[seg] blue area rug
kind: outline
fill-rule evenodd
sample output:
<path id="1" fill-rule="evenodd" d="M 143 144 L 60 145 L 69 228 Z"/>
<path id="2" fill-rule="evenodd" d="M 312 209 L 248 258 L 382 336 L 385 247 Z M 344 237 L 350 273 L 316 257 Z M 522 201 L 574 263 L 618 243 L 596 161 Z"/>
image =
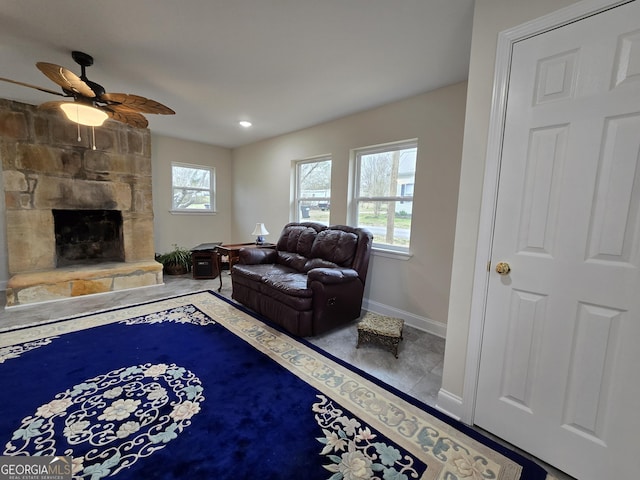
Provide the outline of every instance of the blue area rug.
<path id="1" fill-rule="evenodd" d="M 73 458 L 74 478 L 97 480 L 102 478 L 133 479 L 305 479 L 356 480 L 374 478 L 389 480 L 430 479 L 455 480 L 501 479 L 543 480 L 547 474 L 539 467 L 457 423 L 353 369 L 299 339 L 292 338 L 210 291 L 192 294 L 8 331 L 0 334 L 0 445 L 3 455 L 67 455 Z"/>

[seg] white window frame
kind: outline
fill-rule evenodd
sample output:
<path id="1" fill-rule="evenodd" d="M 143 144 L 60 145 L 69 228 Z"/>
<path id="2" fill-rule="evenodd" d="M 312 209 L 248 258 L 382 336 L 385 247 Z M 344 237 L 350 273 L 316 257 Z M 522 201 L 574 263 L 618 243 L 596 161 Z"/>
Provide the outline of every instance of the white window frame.
<path id="1" fill-rule="evenodd" d="M 411 202 L 413 207 L 416 180 L 414 172 L 412 195 L 382 196 L 365 197 L 360 195 L 361 156 L 379 153 L 414 148 L 418 149 L 418 139 L 410 139 L 401 141 L 380 145 L 359 148 L 352 150 L 353 169 L 352 188 L 352 193 L 349 211 L 349 224 L 355 227 L 358 227 L 359 211 L 359 204 L 365 202 L 370 202 L 379 201 L 386 202 L 393 201 L 399 203 Z M 409 245 L 407 246 L 386 244 L 373 241 L 372 248 L 380 253 L 390 253 L 392 258 L 398 255 L 405 258 L 411 256 L 411 232 L 413 229 L 413 221 L 409 235 Z"/>
<path id="2" fill-rule="evenodd" d="M 294 221 L 298 222 L 309 221 L 309 219 L 302 218 L 302 202 L 328 202 L 329 206 L 331 202 L 331 196 L 323 196 L 305 197 L 301 196 L 300 179 L 300 169 L 302 165 L 314 163 L 329 162 L 332 168 L 333 167 L 332 158 L 330 154 L 302 160 L 294 161 L 294 196 L 292 217 Z M 329 182 L 331 183 L 331 178 L 329 178 Z"/>
<path id="3" fill-rule="evenodd" d="M 204 214 L 208 215 L 216 213 L 216 172 L 215 167 L 204 165 L 184 163 L 182 162 L 171 162 L 171 169 L 170 212 L 177 214 L 185 214 L 200 215 Z M 177 188 L 183 188 L 174 185 L 173 171 L 174 167 L 180 167 L 201 170 L 205 170 L 209 172 L 210 183 L 209 188 L 188 187 L 189 189 L 194 190 L 204 191 L 209 193 L 210 203 L 209 208 L 196 209 L 182 208 L 174 208 L 173 204 L 174 190 Z"/>

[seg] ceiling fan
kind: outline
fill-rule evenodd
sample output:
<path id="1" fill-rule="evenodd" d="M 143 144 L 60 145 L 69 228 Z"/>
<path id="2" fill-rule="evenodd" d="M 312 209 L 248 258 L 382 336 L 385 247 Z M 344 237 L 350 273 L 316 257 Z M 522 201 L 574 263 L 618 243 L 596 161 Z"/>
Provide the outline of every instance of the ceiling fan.
<path id="1" fill-rule="evenodd" d="M 99 126 L 108 118 L 140 128 L 148 127 L 148 121 L 143 114 L 176 114 L 172 109 L 156 101 L 141 96 L 121 93 L 109 93 L 105 91 L 104 87 L 88 79 L 86 75 L 86 67 L 93 65 L 93 57 L 80 51 L 72 51 L 72 59 L 81 66 L 81 73 L 79 77 L 71 71 L 59 65 L 43 62 L 36 62 L 37 68 L 52 81 L 61 87 L 63 93 L 45 88 L 1 77 L 0 80 L 39 90 L 44 92 L 66 97 L 73 98 L 73 101 L 50 101 L 39 105 L 39 109 L 62 109 L 69 119 L 79 124 L 91 126 Z"/>

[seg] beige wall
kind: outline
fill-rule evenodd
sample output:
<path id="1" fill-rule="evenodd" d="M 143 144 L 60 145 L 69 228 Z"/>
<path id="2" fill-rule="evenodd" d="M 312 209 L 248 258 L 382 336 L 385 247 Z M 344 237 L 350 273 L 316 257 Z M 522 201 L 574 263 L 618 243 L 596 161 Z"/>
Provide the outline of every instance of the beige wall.
<path id="1" fill-rule="evenodd" d="M 371 261 L 365 296 L 372 309 L 390 311 L 408 318 L 410 323 L 428 330 L 444 332 L 449 300 L 449 290 L 466 91 L 466 82 L 447 87 L 313 127 L 235 149 L 233 153 L 233 216 L 232 225 L 233 241 L 253 241 L 250 234 L 256 222 L 264 222 L 270 232 L 267 240 L 276 241 L 283 226 L 291 219 L 291 174 L 293 161 L 328 154 L 332 156 L 332 181 L 331 224 L 346 223 L 349 180 L 350 151 L 355 148 L 414 138 L 419 141 L 411 248 L 414 254 L 408 261 L 374 255 Z"/>
<path id="2" fill-rule="evenodd" d="M 575 3 L 575 0 L 476 0 L 472 41 L 463 150 L 458 205 L 447 336 L 442 390 L 455 397 L 462 398 L 470 317 L 471 300 L 484 171 L 490 115 L 496 50 L 498 33 Z"/>
<path id="3" fill-rule="evenodd" d="M 217 241 L 227 242 L 231 241 L 231 151 L 225 148 L 158 135 L 152 135 L 152 168 L 154 223 L 154 236 L 156 253 L 162 253 L 172 249 L 174 243 L 186 248 L 190 248 L 199 244 Z M 215 168 L 217 180 L 216 205 L 217 214 L 179 214 L 171 213 L 171 165 L 173 161 Z"/>

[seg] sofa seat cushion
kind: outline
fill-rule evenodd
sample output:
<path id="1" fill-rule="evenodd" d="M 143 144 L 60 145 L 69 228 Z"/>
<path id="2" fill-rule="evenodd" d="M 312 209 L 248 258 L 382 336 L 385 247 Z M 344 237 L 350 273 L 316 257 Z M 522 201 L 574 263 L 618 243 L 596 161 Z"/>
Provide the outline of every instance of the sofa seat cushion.
<path id="1" fill-rule="evenodd" d="M 277 251 L 276 258 L 276 262 L 279 264 L 288 266 L 299 272 L 305 271 L 305 266 L 308 260 L 307 258 L 300 254 L 292 252 L 282 251 Z"/>
<path id="2" fill-rule="evenodd" d="M 267 276 L 263 278 L 263 284 L 287 295 L 304 298 L 308 298 L 312 297 L 313 293 L 312 289 L 307 287 L 307 274 L 295 273 L 286 273 Z"/>
<path id="3" fill-rule="evenodd" d="M 269 298 L 289 306 L 298 311 L 304 311 L 311 310 L 313 306 L 313 301 L 312 290 L 306 287 L 306 275 L 302 274 L 294 274 L 285 276 L 284 275 L 279 278 L 270 278 L 264 283 L 260 284 L 260 292 Z"/>
<path id="4" fill-rule="evenodd" d="M 304 268 L 304 272 L 308 272 L 313 269 L 318 268 L 338 268 L 338 265 L 330 261 L 319 258 L 314 258 L 306 261 Z"/>
<path id="5" fill-rule="evenodd" d="M 262 282 L 262 278 L 274 275 L 279 275 L 285 273 L 295 273 L 296 270 L 284 265 L 276 264 L 256 264 L 252 265 L 236 264 L 233 266 L 234 276 L 234 281 L 236 277 L 242 284 L 247 284 L 245 279 L 254 282 Z"/>
<path id="6" fill-rule="evenodd" d="M 298 272 L 293 268 L 277 264 L 268 264 L 248 265 L 236 264 L 233 268 L 233 282 L 249 287 L 270 298 L 287 305 L 297 310 L 310 310 L 312 306 L 313 291 L 307 287 L 307 275 Z"/>

